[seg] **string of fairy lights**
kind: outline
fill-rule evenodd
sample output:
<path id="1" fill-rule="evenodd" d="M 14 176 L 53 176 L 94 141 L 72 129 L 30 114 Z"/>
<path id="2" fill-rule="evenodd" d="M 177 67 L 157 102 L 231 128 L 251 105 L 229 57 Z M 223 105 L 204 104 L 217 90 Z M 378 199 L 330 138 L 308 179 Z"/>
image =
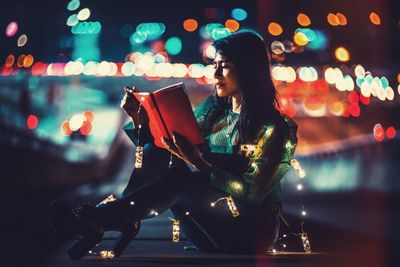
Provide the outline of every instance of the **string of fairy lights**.
<path id="1" fill-rule="evenodd" d="M 299 236 L 302 243 L 305 253 L 311 253 L 311 249 L 310 240 L 307 233 L 304 230 L 304 218 L 307 214 L 303 203 L 301 201 L 301 214 L 302 220 L 300 224 L 301 226 L 301 232 L 297 233 L 293 232 L 288 234 L 283 234 L 282 237 L 277 240 L 277 244 L 281 244 L 282 249 L 278 250 L 274 247 L 272 251 L 274 255 L 278 253 L 283 253 L 287 247 L 285 240 L 288 235 Z M 138 143 L 135 153 L 135 168 L 143 168 L 143 147 L 140 143 L 140 132 L 142 128 L 139 117 L 143 106 L 142 102 L 145 100 L 142 96 L 136 113 L 139 122 L 138 127 L 137 139 Z M 240 216 L 240 212 L 232 196 L 228 195 L 229 196 L 222 197 L 210 203 L 211 208 L 213 208 L 219 203 L 224 200 L 233 218 Z M 301 180 L 305 178 L 306 174 L 304 170 L 296 159 L 292 159 L 290 162 L 296 173 L 299 180 L 296 186 L 297 190 L 300 191 L 304 189 Z M 265 144 L 261 142 L 256 145 L 250 144 L 241 145 L 240 149 L 240 153 L 243 153 L 248 156 L 261 150 L 261 147 Z M 180 220 L 172 218 L 168 218 L 172 221 L 172 242 L 180 242 Z M 90 251 L 90 254 L 95 255 L 99 255 L 101 258 L 110 259 L 115 257 L 115 252 L 111 250 L 103 250 L 98 253 Z M 99 205 L 106 204 L 117 199 L 114 195 L 110 195 L 98 204 Z M 157 216 L 160 214 L 155 210 L 151 210 L 150 215 Z M 169 164 L 170 167 L 172 163 L 172 152 Z M 190 215 L 190 211 L 186 211 L 185 216 Z M 132 200 L 129 205 L 133 205 L 135 204 Z M 270 132 L 273 130 L 269 128 L 268 131 Z M 289 147 L 291 144 L 289 141 L 288 143 Z"/>
<path id="2" fill-rule="evenodd" d="M 319 78 L 336 87 L 338 91 L 356 93 L 357 101 L 356 109 L 349 109 L 350 114 L 354 117 L 358 117 L 360 113 L 358 102 L 365 104 L 369 102 L 370 95 L 382 101 L 394 100 L 395 92 L 385 76 L 379 77 L 371 74 L 360 65 L 355 66 L 353 75 L 338 68 L 328 68 L 319 72 L 312 66 L 295 68 L 283 65 L 284 55 L 294 52 L 298 53 L 305 49 L 314 50 L 324 50 L 327 46 L 327 38 L 323 31 L 308 28 L 312 23 L 310 17 L 303 13 L 299 13 L 297 20 L 298 24 L 303 27 L 295 30 L 292 40 L 273 41 L 271 45 L 272 57 L 279 63 L 272 67 L 272 78 L 287 88 L 296 81 L 302 81 L 312 83 L 317 82 Z M 129 61 L 122 63 L 89 61 L 85 63 L 80 61 L 70 61 L 66 63 L 55 62 L 49 64 L 35 60 L 34 56 L 22 54 L 17 57 L 12 54 L 8 55 L 0 71 L 1 76 L 16 75 L 19 68 L 30 68 L 32 76 L 66 76 L 87 75 L 99 77 L 106 76 L 142 76 L 146 78 L 179 78 L 194 78 L 206 83 L 213 83 L 213 76 L 212 65 L 171 63 L 159 53 L 144 53 L 134 52 L 129 55 Z M 228 19 L 225 24 L 209 24 L 200 32 L 204 32 L 214 39 L 222 37 L 227 34 L 237 31 L 240 27 L 239 21 L 246 20 L 247 14 L 243 9 L 236 9 L 232 11 L 232 19 Z M 90 10 L 86 8 L 68 17 L 67 25 L 71 27 L 71 34 L 97 34 L 101 29 L 101 24 L 97 22 L 84 22 L 90 17 Z M 300 215 L 302 219 L 300 232 L 285 233 L 278 239 L 277 246 L 272 252 L 277 253 L 283 252 L 288 248 L 287 236 L 295 236 L 300 238 L 305 253 L 311 253 L 310 238 L 304 227 L 307 210 L 301 201 Z M 236 205 L 233 197 L 229 195 L 215 201 L 210 204 L 212 208 L 221 203 L 225 203 L 234 218 L 240 216 L 240 212 Z M 326 18 L 328 25 L 344 27 L 349 21 L 343 13 L 329 13 Z M 304 190 L 303 180 L 307 175 L 297 160 L 293 159 L 290 164 L 294 169 L 298 178 L 296 189 L 300 191 Z M 171 37 L 163 44 L 171 56 L 180 53 L 181 41 L 175 37 Z M 336 47 L 334 54 L 336 60 L 342 63 L 349 62 L 350 58 L 350 53 L 346 47 Z M 269 22 L 267 29 L 271 36 L 282 36 L 283 28 L 278 22 Z M 172 222 L 172 242 L 180 242 L 180 221 L 170 218 Z M 143 146 L 137 145 L 135 152 L 135 168 L 143 168 Z M 197 19 L 187 19 L 183 24 L 185 31 L 194 32 L 199 27 Z M 13 37 L 18 31 L 18 23 L 13 21 L 6 27 L 6 37 Z M 383 128 L 381 124 L 376 124 L 373 130 L 375 138 L 381 142 L 385 136 Z M 376 12 L 370 12 L 368 18 L 374 27 L 381 25 L 381 19 Z M 337 116 L 344 116 L 344 105 L 337 101 L 331 113 Z M 22 32 L 17 41 L 17 47 L 24 47 L 28 40 L 28 36 Z M 70 12 L 78 9 L 81 1 L 71 0 L 67 7 Z M 116 254 L 112 251 L 103 250 L 98 254 L 103 258 L 113 258 Z M 117 200 L 116 196 L 110 195 L 97 205 L 101 205 Z M 389 127 L 388 138 L 393 138 L 396 134 L 394 127 Z M 208 45 L 208 49 L 203 49 L 206 56 L 213 55 L 212 46 Z M 130 39 L 138 43 L 138 35 L 135 31 Z M 254 150 L 256 146 L 248 144 L 248 151 Z M 37 117 L 36 121 L 28 128 L 37 128 Z M 157 216 L 159 212 L 152 210 L 152 215 Z M 138 140 L 140 136 L 141 125 L 139 125 Z M 89 32 L 90 26 L 97 26 Z M 400 73 L 396 79 L 400 83 Z M 400 95 L 400 84 L 397 91 Z M 364 103 L 363 99 L 367 99 L 368 102 Z M 138 30 L 145 27 L 138 26 Z M 135 204 L 132 200 L 131 205 Z"/>
<path id="3" fill-rule="evenodd" d="M 288 247 L 287 242 L 287 237 L 291 236 L 295 236 L 299 237 L 303 247 L 305 253 L 312 253 L 310 241 L 308 233 L 304 229 L 305 219 L 307 212 L 304 205 L 302 201 L 300 201 L 301 210 L 300 211 L 301 218 L 300 227 L 300 233 L 294 232 L 286 233 L 279 237 L 271 253 L 275 254 L 284 253 Z M 291 160 L 291 165 L 295 171 L 298 178 L 298 181 L 296 187 L 297 191 L 302 191 L 304 187 L 302 181 L 306 177 L 306 173 L 296 158 Z M 277 248 L 279 245 L 279 249 Z M 286 221 L 285 222 L 287 225 Z"/>
<path id="4" fill-rule="evenodd" d="M 272 248 L 272 255 L 285 252 L 287 247 L 286 238 L 291 235 L 299 237 L 305 253 L 311 253 L 311 246 L 309 237 L 307 232 L 304 231 L 304 219 L 307 213 L 303 203 L 301 202 L 301 213 L 302 220 L 300 224 L 301 226 L 301 233 L 292 232 L 283 234 L 277 241 L 276 244 L 280 245 L 281 249 Z M 240 212 L 232 196 L 228 195 L 211 202 L 210 205 L 213 208 L 219 203 L 225 200 L 225 202 L 233 218 L 240 216 Z M 296 173 L 299 180 L 296 186 L 297 190 L 300 191 L 304 189 L 301 180 L 305 178 L 306 174 L 304 170 L 296 159 L 292 159 L 290 162 Z M 180 220 L 168 217 L 172 223 L 172 242 L 180 242 L 181 233 Z M 138 145 L 136 148 L 135 168 L 143 168 L 143 147 Z M 97 252 L 89 251 L 90 255 L 97 255 L 105 259 L 111 259 L 115 257 L 115 252 L 111 250 L 103 250 L 98 253 Z M 255 145 L 249 144 L 240 146 L 247 154 L 251 150 L 255 151 L 258 147 Z M 110 195 L 97 205 L 103 205 L 116 200 L 117 199 L 115 195 Z M 155 210 L 151 210 L 150 215 L 157 216 L 160 214 Z M 140 133 L 141 126 L 139 123 L 138 140 L 140 140 Z M 140 104 L 138 111 L 138 115 L 142 106 L 141 104 Z M 185 215 L 188 216 L 191 212 L 186 211 Z M 129 205 L 133 205 L 135 204 L 132 200 Z"/>

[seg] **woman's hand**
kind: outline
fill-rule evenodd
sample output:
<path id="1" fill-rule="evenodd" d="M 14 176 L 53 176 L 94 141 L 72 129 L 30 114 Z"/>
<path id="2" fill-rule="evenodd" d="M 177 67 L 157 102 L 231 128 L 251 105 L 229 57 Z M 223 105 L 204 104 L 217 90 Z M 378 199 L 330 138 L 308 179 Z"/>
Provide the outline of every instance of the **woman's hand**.
<path id="1" fill-rule="evenodd" d="M 182 159 L 194 165 L 199 171 L 207 173 L 211 172 L 211 164 L 204 159 L 201 152 L 198 147 L 192 144 L 187 138 L 180 134 L 174 132 L 173 137 L 172 135 L 172 140 L 166 138 L 162 138 L 162 142 L 163 142 L 167 150 L 168 150 L 173 154 Z"/>
<path id="2" fill-rule="evenodd" d="M 125 87 L 125 94 L 122 100 L 121 101 L 120 106 L 127 114 L 127 115 L 131 117 L 134 123 L 135 127 L 139 127 L 139 125 L 148 125 L 148 121 L 149 121 L 147 114 L 144 108 L 140 107 L 140 103 L 135 97 L 132 92 L 136 92 L 138 91 L 134 88 Z"/>

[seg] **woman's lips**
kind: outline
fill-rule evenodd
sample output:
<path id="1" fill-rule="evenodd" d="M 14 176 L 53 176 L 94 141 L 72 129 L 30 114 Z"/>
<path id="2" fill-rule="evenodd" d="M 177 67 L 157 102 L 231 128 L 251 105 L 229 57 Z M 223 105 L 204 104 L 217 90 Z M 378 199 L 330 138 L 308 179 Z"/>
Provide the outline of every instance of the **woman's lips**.
<path id="1" fill-rule="evenodd" d="M 215 88 L 219 88 L 225 84 L 222 82 L 217 82 L 215 86 L 217 87 Z"/>

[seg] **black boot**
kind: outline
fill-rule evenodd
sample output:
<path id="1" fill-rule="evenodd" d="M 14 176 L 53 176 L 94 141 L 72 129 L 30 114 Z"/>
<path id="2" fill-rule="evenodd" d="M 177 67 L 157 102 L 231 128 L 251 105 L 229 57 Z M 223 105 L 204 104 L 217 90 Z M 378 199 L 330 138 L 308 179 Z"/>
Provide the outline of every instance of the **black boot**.
<path id="1" fill-rule="evenodd" d="M 100 206 L 100 207 L 85 205 L 72 210 L 63 202 L 58 201 L 53 203 L 51 206 L 49 215 L 50 223 L 57 232 L 64 235 L 74 235 L 79 234 L 83 236 L 68 252 L 72 260 L 73 259 L 79 259 L 84 256 L 87 252 L 97 244 L 101 242 L 104 231 L 117 231 L 122 232 L 115 242 L 111 253 L 107 253 L 108 257 L 117 257 L 121 255 L 123 251 L 138 232 L 140 228 L 140 221 L 136 220 L 132 217 L 127 219 L 121 220 L 115 218 L 122 214 L 112 214 L 105 204 Z"/>
<path id="2" fill-rule="evenodd" d="M 104 231 L 103 227 L 99 224 L 95 224 L 87 220 L 83 219 L 63 201 L 53 201 L 49 206 L 49 211 L 48 216 L 50 227 L 59 235 L 64 236 L 70 238 L 76 235 L 80 235 L 81 237 L 79 241 L 68 251 L 70 258 L 76 260 L 82 257 L 92 248 L 101 241 Z"/>
<path id="3" fill-rule="evenodd" d="M 80 217 L 100 223 L 104 231 L 117 231 L 121 233 L 113 245 L 111 256 L 109 252 L 106 257 L 119 257 L 123 252 L 139 231 L 141 225 L 140 220 L 134 219 L 136 217 L 125 214 L 124 210 L 116 209 L 115 203 L 109 204 L 102 204 L 95 206 L 81 206 L 75 210 Z M 114 207 L 110 208 L 110 204 L 114 206 Z"/>

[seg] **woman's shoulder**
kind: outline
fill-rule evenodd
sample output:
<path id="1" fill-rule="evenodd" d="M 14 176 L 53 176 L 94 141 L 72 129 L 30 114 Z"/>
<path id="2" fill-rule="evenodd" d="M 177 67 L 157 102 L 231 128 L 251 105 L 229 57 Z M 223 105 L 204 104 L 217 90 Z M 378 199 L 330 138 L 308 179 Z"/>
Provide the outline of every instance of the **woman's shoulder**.
<path id="1" fill-rule="evenodd" d="M 207 114 L 210 110 L 214 108 L 218 105 L 217 100 L 215 96 L 212 95 L 208 97 L 194 110 L 194 113 L 196 118 Z"/>

